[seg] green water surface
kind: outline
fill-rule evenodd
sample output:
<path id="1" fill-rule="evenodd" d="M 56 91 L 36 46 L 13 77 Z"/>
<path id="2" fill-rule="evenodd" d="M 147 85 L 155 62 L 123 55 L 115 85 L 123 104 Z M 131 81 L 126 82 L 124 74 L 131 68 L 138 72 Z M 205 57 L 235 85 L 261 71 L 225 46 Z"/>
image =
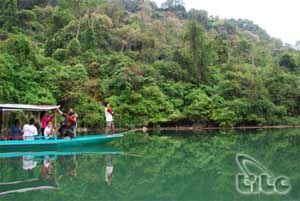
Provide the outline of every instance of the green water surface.
<path id="1" fill-rule="evenodd" d="M 196 132 L 189 131 L 181 132 L 172 131 L 164 132 L 138 133 L 127 136 L 121 140 L 114 142 L 104 149 L 99 145 L 93 148 L 83 147 L 57 155 L 53 153 L 21 156 L 0 159 L 0 201 L 84 201 L 97 200 L 160 201 L 190 201 L 194 200 L 209 201 L 246 201 L 250 200 L 265 201 L 295 201 L 300 199 L 300 129 L 262 129 L 260 130 L 251 130 Z M 290 190 L 286 193 L 280 194 L 270 187 L 269 195 L 263 192 L 244 194 L 237 190 L 236 175 L 242 172 L 236 161 L 237 154 L 244 154 L 254 159 L 270 171 L 275 177 L 284 176 L 288 179 Z M 249 169 L 259 175 L 260 170 L 253 166 Z"/>

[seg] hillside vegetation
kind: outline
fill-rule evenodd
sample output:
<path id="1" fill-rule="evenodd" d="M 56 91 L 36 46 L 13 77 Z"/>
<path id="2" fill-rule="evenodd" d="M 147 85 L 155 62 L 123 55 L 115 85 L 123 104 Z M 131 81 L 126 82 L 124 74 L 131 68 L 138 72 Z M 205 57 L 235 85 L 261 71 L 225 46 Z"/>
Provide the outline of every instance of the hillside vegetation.
<path id="1" fill-rule="evenodd" d="M 300 124 L 299 116 L 300 110 L 300 53 L 277 39 L 272 38 L 261 28 L 249 20 L 222 19 L 208 15 L 208 11 L 192 9 L 187 12 L 181 0 L 167 0 L 160 9 L 154 2 L 146 0 L 13 0 L 0 0 L 0 103 L 58 104 L 65 108 L 72 107 L 79 115 L 79 126 L 92 128 L 104 126 L 103 102 L 109 101 L 114 110 L 116 127 L 134 127 L 146 125 L 172 126 L 177 125 L 231 126 L 252 125 Z"/>

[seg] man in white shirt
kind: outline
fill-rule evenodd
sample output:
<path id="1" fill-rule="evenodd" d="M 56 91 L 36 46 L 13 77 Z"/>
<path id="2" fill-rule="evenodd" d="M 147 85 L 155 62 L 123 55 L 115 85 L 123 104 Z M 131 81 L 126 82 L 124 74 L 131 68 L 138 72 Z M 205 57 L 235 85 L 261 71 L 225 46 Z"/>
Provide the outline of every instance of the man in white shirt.
<path id="1" fill-rule="evenodd" d="M 109 103 L 106 103 L 105 105 L 105 109 L 106 125 L 105 134 L 112 134 L 112 129 L 114 129 L 113 119 L 113 115 L 112 117 L 113 113 L 112 108 L 111 108 Z"/>
<path id="2" fill-rule="evenodd" d="M 29 121 L 29 123 L 24 125 L 23 130 L 23 134 L 24 132 L 23 136 L 24 140 L 33 140 L 34 138 L 34 136 L 38 135 L 37 128 L 33 125 L 35 121 L 34 118 L 31 118 Z"/>

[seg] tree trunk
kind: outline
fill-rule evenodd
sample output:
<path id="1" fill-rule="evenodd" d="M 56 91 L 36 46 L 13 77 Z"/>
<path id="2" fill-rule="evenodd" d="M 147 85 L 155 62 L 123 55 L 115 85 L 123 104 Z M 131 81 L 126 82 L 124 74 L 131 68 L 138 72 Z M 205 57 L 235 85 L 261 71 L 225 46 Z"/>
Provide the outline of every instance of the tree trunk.
<path id="1" fill-rule="evenodd" d="M 257 70 L 255 62 L 254 57 L 255 56 L 251 55 L 252 66 L 253 82 L 253 98 L 256 98 L 257 92 L 256 84 L 256 80 Z"/>
<path id="2" fill-rule="evenodd" d="M 79 35 L 81 26 L 81 19 L 80 16 L 78 21 L 79 21 L 77 28 L 76 39 L 78 40 Z"/>

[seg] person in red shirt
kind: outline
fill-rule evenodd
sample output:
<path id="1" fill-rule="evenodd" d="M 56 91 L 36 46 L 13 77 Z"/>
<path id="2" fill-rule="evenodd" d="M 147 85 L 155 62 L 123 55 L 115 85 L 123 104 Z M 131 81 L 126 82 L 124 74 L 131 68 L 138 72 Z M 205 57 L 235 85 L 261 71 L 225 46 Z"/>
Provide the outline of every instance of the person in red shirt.
<path id="1" fill-rule="evenodd" d="M 47 123 L 52 120 L 53 116 L 48 114 L 46 111 L 42 111 L 44 112 L 41 112 L 41 118 L 40 116 L 41 126 L 41 134 L 44 135 L 44 131 L 47 126 Z"/>

